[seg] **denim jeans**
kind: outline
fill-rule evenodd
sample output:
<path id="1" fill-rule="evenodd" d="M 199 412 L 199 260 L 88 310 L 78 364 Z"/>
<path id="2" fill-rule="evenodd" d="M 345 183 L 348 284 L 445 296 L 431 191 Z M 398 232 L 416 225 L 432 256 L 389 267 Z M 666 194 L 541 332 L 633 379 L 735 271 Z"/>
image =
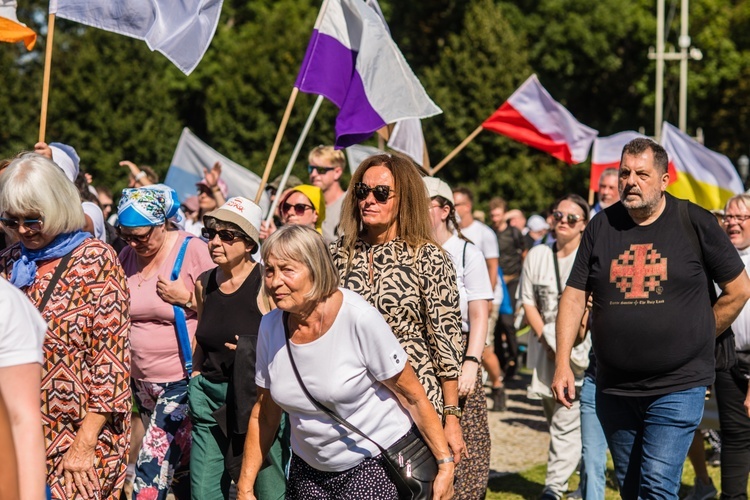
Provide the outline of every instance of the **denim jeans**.
<path id="1" fill-rule="evenodd" d="M 606 470 L 606 456 L 607 444 L 603 429 L 596 413 L 596 384 L 593 378 L 586 376 L 580 391 L 580 400 L 582 447 L 581 490 L 584 500 L 600 500 L 604 498 L 605 492 Z"/>
<path id="2" fill-rule="evenodd" d="M 656 396 L 618 396 L 605 394 L 598 387 L 596 395 L 597 416 L 602 424 L 613 460 L 622 500 L 646 499 L 651 500 L 678 499 L 682 470 L 694 433 L 702 418 L 706 387 L 699 387 Z"/>

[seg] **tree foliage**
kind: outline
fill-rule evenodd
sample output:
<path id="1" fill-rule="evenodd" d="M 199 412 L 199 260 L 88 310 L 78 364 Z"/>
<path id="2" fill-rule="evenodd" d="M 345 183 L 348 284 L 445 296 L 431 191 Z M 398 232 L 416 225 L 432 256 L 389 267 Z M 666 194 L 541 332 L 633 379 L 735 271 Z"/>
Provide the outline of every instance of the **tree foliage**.
<path id="1" fill-rule="evenodd" d="M 320 4 L 320 0 L 226 0 L 213 43 L 195 72 L 187 78 L 159 54 L 150 52 L 143 42 L 60 20 L 56 26 L 47 138 L 75 145 L 96 182 L 121 189 L 127 176 L 118 163 L 122 158 L 153 166 L 164 175 L 183 127 L 189 127 L 214 148 L 261 174 L 305 51 Z M 443 114 L 423 122 L 431 159 L 434 165 L 485 120 L 532 73 L 537 73 L 543 85 L 581 121 L 607 135 L 631 128 L 653 134 L 654 64 L 646 55 L 655 41 L 655 3 L 651 0 L 436 0 L 432 2 L 380 1 L 395 40 Z M 708 146 L 734 159 L 750 151 L 750 0 L 693 0 L 690 4 L 690 32 L 694 45 L 703 51 L 703 61 L 690 61 L 688 133 L 702 126 Z M 570 167 L 542 153 L 489 132 L 484 132 L 438 174 L 450 182 L 475 188 L 482 207 L 491 196 L 501 195 L 520 208 L 536 212 L 567 191 L 586 194 L 588 163 Z M 31 147 L 37 141 L 48 2 L 22 1 L 17 14 L 41 35 L 35 51 L 27 54 L 21 45 L 0 44 L 0 81 L 0 158 Z M 272 176 L 282 172 L 315 97 L 299 94 Z M 326 101 L 302 150 L 333 140 L 336 107 Z M 678 63 L 667 62 L 665 119 L 677 123 Z M 668 48 L 678 45 L 679 8 L 666 26 Z M 304 157 L 297 162 L 295 173 L 305 179 Z"/>

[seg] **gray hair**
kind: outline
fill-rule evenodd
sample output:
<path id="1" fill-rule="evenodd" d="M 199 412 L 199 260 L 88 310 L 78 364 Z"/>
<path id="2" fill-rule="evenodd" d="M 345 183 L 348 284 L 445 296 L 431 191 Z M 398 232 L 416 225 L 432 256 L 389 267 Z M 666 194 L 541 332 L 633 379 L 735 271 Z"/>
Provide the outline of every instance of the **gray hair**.
<path id="1" fill-rule="evenodd" d="M 81 204 L 80 196 L 76 187 L 65 175 L 61 168 L 44 156 L 34 153 L 26 153 L 13 160 L 0 176 L 0 213 L 9 213 L 19 216 L 37 213 L 44 218 L 42 233 L 46 235 L 57 235 L 82 229 L 85 224 L 85 218 Z"/>
<path id="2" fill-rule="evenodd" d="M 263 262 L 268 262 L 269 257 L 287 261 L 299 262 L 307 268 L 311 276 L 312 288 L 306 297 L 311 300 L 318 301 L 333 294 L 338 289 L 339 277 L 328 249 L 319 233 L 310 227 L 299 225 L 289 225 L 281 228 L 273 233 L 261 246 L 261 253 Z"/>
<path id="3" fill-rule="evenodd" d="M 616 168 L 608 168 L 601 172 L 599 179 L 599 183 L 601 184 L 602 180 L 609 176 L 612 176 L 619 177 L 619 170 Z"/>
<path id="4" fill-rule="evenodd" d="M 631 156 L 639 155 L 648 150 L 652 150 L 654 168 L 661 174 L 668 173 L 668 155 L 666 151 L 661 145 L 650 139 L 641 137 L 632 140 L 625 145 L 622 152 L 620 164 L 626 155 Z"/>
<path id="5" fill-rule="evenodd" d="M 750 209 L 750 194 L 742 193 L 732 197 L 725 203 L 725 212 L 731 204 L 740 204 L 744 205 L 748 209 Z"/>

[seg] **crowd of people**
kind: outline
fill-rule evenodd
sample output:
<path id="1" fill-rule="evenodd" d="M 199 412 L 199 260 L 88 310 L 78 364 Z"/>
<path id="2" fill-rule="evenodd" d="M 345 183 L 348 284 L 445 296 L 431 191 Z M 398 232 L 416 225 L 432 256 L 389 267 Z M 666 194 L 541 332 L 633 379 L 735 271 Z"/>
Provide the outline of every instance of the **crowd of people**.
<path id="1" fill-rule="evenodd" d="M 750 293 L 750 195 L 733 196 L 719 217 L 665 193 L 668 176 L 665 150 L 651 140 L 635 139 L 624 148 L 620 168 L 603 171 L 594 207 L 572 192 L 530 218 L 497 196 L 487 200 L 487 226 L 470 190 L 426 175 L 409 159 L 394 153 L 365 158 L 344 187 L 346 161 L 342 151 L 319 145 L 309 154 L 309 184 L 293 177 L 267 185 L 278 209 L 268 221 L 259 206 L 243 196 L 231 196 L 218 163 L 205 170 L 194 195 L 183 200 L 149 167 L 123 160 L 130 185 L 119 194 L 91 183 L 71 145 L 43 143 L 0 164 L 0 308 L 0 454 L 0 499 L 82 498 L 187 499 L 401 498 L 417 482 L 425 498 L 483 499 L 487 491 L 491 447 L 488 412 L 506 411 L 506 383 L 516 383 L 524 361 L 532 373 L 526 397 L 540 401 L 551 434 L 542 500 L 604 498 L 607 448 L 612 456 L 622 498 L 677 498 L 682 470 L 691 443 L 701 443 L 699 430 L 707 387 L 715 386 L 722 434 L 722 498 L 745 498 L 750 470 L 750 313 L 744 309 Z M 711 498 L 718 492 L 707 478 L 699 474 L 690 500 Z M 579 491 L 570 494 L 568 481 L 577 469 L 581 476 Z"/>

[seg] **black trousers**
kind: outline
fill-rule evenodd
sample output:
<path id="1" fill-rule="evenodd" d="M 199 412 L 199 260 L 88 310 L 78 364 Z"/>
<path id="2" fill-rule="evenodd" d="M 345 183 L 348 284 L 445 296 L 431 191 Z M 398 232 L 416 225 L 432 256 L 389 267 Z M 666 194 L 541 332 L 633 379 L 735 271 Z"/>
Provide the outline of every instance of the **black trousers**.
<path id="1" fill-rule="evenodd" d="M 515 314 L 504 314 L 499 317 L 495 327 L 495 351 L 500 363 L 503 373 L 508 377 L 512 377 L 515 373 L 518 367 L 518 346 L 515 325 L 514 327 Z M 513 311 L 515 312 L 516 308 L 516 293 L 519 283 L 519 279 L 517 278 L 508 282 L 507 286 Z M 504 347 L 503 345 L 503 333 L 507 341 Z M 510 361 L 516 362 L 515 365 L 509 366 Z"/>
<path id="2" fill-rule="evenodd" d="M 714 387 L 716 392 L 720 423 L 722 444 L 721 451 L 721 499 L 747 499 L 748 474 L 750 474 L 750 417 L 743 405 L 748 389 L 748 381 L 739 378 L 728 371 L 717 371 Z"/>

